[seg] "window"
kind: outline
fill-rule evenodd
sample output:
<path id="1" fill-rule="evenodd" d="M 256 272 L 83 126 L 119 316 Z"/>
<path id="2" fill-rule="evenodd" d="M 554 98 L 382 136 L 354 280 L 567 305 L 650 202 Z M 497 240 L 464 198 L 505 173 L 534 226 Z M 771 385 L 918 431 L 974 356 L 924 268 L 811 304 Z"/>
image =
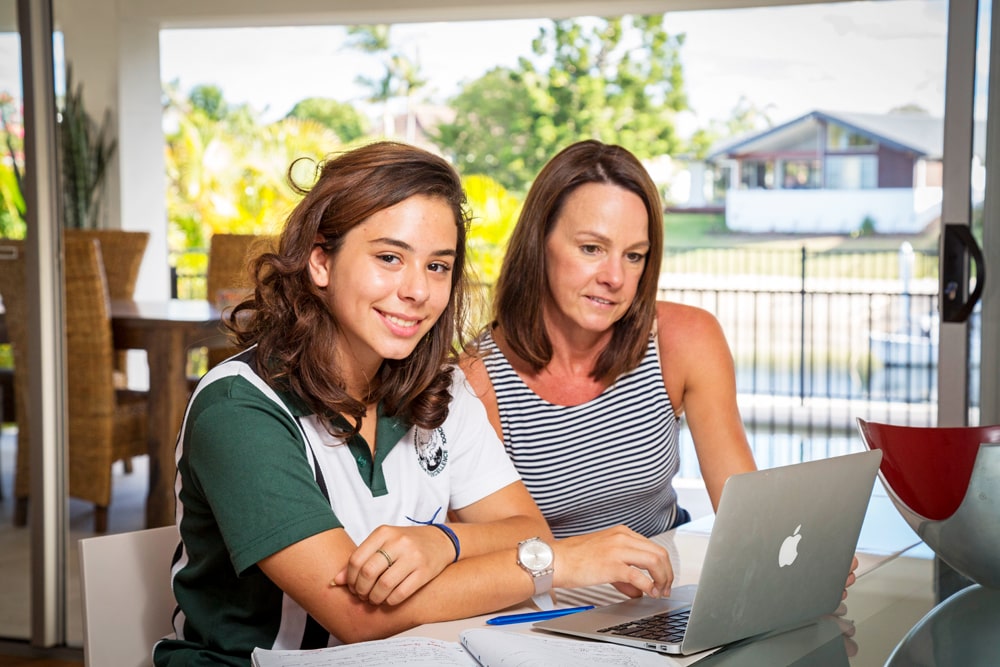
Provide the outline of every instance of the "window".
<path id="1" fill-rule="evenodd" d="M 782 188 L 787 189 L 816 189 L 821 187 L 820 160 L 786 160 L 782 165 Z"/>
<path id="2" fill-rule="evenodd" d="M 826 138 L 827 136 L 826 144 L 827 150 L 833 151 L 844 150 L 873 150 L 877 147 L 876 143 L 869 137 L 853 131 L 843 126 L 831 123 L 827 127 Z"/>
<path id="3" fill-rule="evenodd" d="M 774 162 L 758 160 L 744 160 L 741 166 L 741 187 L 745 189 L 769 189 L 774 187 Z"/>
<path id="4" fill-rule="evenodd" d="M 710 178 L 706 179 L 710 184 L 710 192 L 706 194 L 706 198 L 712 202 L 725 202 L 726 192 L 732 187 L 735 167 L 732 163 L 726 163 L 728 164 L 716 165 L 710 170 Z"/>
<path id="5" fill-rule="evenodd" d="M 826 188 L 831 189 L 872 189 L 877 187 L 877 157 L 872 155 L 866 156 L 845 156 L 827 156 L 826 161 Z"/>

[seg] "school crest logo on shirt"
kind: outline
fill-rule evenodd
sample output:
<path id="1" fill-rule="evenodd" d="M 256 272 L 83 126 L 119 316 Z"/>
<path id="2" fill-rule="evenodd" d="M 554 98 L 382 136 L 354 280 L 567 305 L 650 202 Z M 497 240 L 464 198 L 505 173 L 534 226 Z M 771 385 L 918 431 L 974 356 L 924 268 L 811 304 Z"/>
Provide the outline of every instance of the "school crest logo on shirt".
<path id="1" fill-rule="evenodd" d="M 446 437 L 442 428 L 437 428 L 430 431 L 417 427 L 414 433 L 414 445 L 418 460 L 422 468 L 432 477 L 438 475 L 446 466 L 448 459 L 448 452 L 446 448 Z"/>

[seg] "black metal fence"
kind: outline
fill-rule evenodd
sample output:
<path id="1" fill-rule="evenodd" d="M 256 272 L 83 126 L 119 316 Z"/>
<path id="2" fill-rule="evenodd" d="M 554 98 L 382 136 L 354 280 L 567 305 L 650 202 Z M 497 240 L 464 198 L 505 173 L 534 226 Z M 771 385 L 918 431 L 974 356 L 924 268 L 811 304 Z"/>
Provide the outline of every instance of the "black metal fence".
<path id="1" fill-rule="evenodd" d="M 914 252 L 906 245 L 896 252 L 816 252 L 801 248 L 788 250 L 718 249 L 668 251 L 661 280 L 661 298 L 699 306 L 715 314 L 726 334 L 736 366 L 740 408 L 758 464 L 765 467 L 854 451 L 862 447 L 855 426 L 856 417 L 912 425 L 933 425 L 936 421 L 937 388 L 938 286 L 936 253 Z M 979 317 L 977 310 L 970 325 L 970 400 L 978 405 Z M 691 439 L 685 428 L 682 438 L 682 476 L 699 477 Z"/>

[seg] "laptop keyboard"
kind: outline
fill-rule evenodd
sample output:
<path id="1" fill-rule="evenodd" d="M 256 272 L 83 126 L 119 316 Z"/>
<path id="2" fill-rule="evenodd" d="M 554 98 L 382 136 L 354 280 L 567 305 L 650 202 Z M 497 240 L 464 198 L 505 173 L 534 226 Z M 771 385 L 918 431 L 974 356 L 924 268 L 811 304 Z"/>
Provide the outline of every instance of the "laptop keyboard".
<path id="1" fill-rule="evenodd" d="M 599 630 L 598 632 L 647 640 L 674 643 L 680 643 L 684 636 L 690 613 L 690 608 L 682 610 L 652 615 Z"/>

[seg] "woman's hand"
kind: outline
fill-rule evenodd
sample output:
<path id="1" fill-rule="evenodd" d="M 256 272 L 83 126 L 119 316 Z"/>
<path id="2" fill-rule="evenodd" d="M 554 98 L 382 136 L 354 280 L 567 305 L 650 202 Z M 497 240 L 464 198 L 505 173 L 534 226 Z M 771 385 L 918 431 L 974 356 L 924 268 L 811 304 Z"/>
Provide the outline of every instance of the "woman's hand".
<path id="1" fill-rule="evenodd" d="M 856 571 L 859 566 L 859 561 L 856 555 L 852 559 L 851 567 L 845 584 L 845 588 L 842 595 L 842 600 L 846 600 L 848 593 L 848 588 L 856 582 Z"/>
<path id="2" fill-rule="evenodd" d="M 398 605 L 443 571 L 454 559 L 454 547 L 446 535 L 440 530 L 431 526 L 400 527 L 383 525 L 374 530 L 357 548 L 350 557 L 346 568 L 337 574 L 331 584 L 346 587 L 361 600 L 374 605 Z"/>
<path id="3" fill-rule="evenodd" d="M 631 597 L 639 597 L 644 594 L 656 598 L 668 596 L 673 579 L 673 573 L 668 554 L 666 549 L 624 526 L 620 525 L 589 534 L 556 540 L 552 545 L 555 553 L 554 572 L 554 583 L 556 587 L 568 588 L 610 583 L 623 593 Z"/>

